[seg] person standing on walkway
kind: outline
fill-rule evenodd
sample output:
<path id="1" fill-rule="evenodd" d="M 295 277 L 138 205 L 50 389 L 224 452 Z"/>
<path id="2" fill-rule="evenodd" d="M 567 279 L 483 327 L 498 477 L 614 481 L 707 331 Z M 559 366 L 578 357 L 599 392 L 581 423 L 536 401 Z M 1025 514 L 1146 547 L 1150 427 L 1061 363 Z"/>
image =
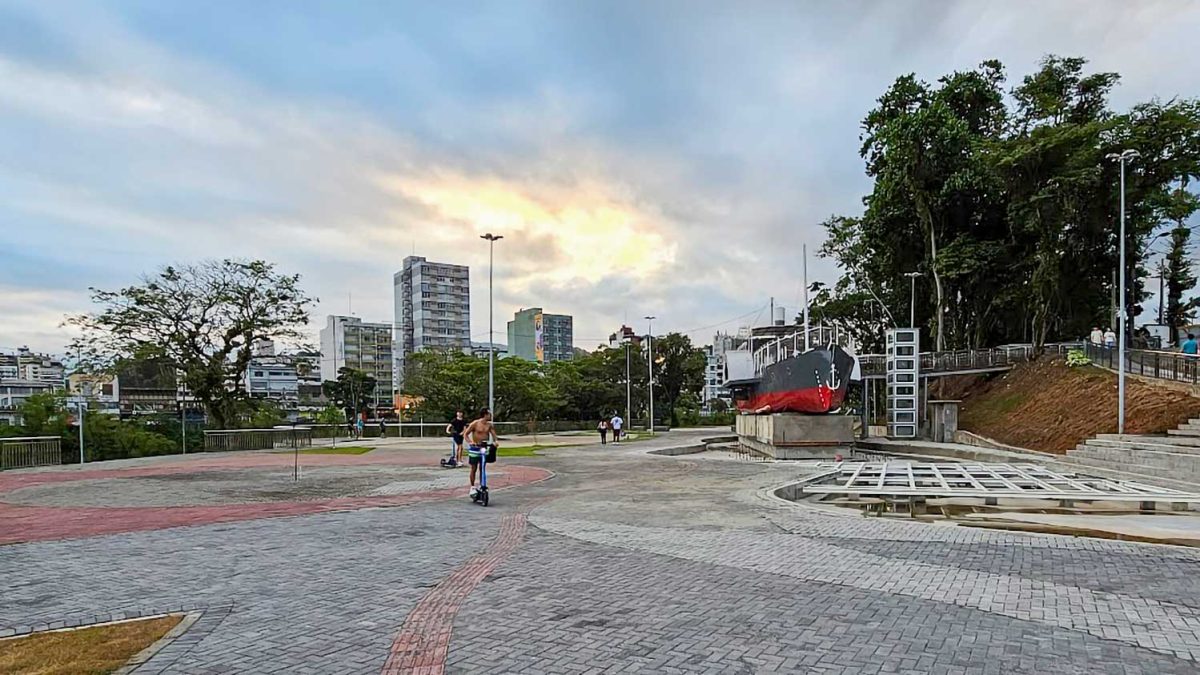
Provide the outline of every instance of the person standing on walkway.
<path id="1" fill-rule="evenodd" d="M 1099 327 L 1093 327 L 1090 334 L 1089 339 L 1094 346 L 1099 347 L 1103 345 L 1104 339 L 1104 334 Z"/>
<path id="2" fill-rule="evenodd" d="M 379 438 L 386 438 L 386 426 L 385 419 L 381 416 L 379 420 Z"/>
<path id="3" fill-rule="evenodd" d="M 608 422 L 602 418 L 599 422 L 597 429 L 598 429 L 600 436 L 602 445 L 605 445 L 607 442 L 608 426 Z"/>
<path id="4" fill-rule="evenodd" d="M 610 419 L 609 424 L 612 430 L 614 444 L 619 444 L 623 425 L 623 419 L 618 415 L 620 414 L 614 412 L 614 416 Z"/>
<path id="5" fill-rule="evenodd" d="M 455 415 L 449 422 L 446 428 L 446 433 L 452 436 L 453 455 L 456 466 L 462 466 L 463 434 L 467 424 L 462 410 L 457 410 Z"/>
<path id="6" fill-rule="evenodd" d="M 363 435 L 365 424 L 365 413 L 361 413 L 356 416 L 356 438 L 361 439 Z"/>
<path id="7" fill-rule="evenodd" d="M 1104 346 L 1107 348 L 1112 348 L 1116 347 L 1117 337 L 1111 326 L 1104 331 Z"/>

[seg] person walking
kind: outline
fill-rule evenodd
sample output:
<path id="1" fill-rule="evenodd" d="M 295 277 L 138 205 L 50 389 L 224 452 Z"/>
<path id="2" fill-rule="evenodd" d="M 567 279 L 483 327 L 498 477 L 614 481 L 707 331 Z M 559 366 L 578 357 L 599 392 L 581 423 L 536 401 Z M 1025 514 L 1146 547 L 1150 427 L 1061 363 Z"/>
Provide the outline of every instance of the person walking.
<path id="1" fill-rule="evenodd" d="M 1115 348 L 1117 341 L 1117 337 L 1111 326 L 1104 331 L 1104 346 L 1107 348 Z"/>
<path id="2" fill-rule="evenodd" d="M 1089 337 L 1090 343 L 1097 347 L 1102 346 L 1104 340 L 1104 334 L 1099 327 L 1093 327 Z"/>
<path id="3" fill-rule="evenodd" d="M 601 440 L 602 445 L 605 445 L 607 442 L 608 426 L 608 422 L 602 418 L 598 424 L 597 428 L 599 432 Z"/>
<path id="4" fill-rule="evenodd" d="M 1197 365 L 1200 361 L 1200 344 L 1198 344 L 1195 334 L 1188 333 L 1187 338 L 1181 345 L 1180 350 L 1184 357 L 1184 372 L 1194 376 Z"/>
<path id="5" fill-rule="evenodd" d="M 386 426 L 385 419 L 381 416 L 379 420 L 379 438 L 386 438 Z"/>
<path id="6" fill-rule="evenodd" d="M 365 413 L 362 413 L 358 415 L 357 414 L 355 423 L 356 427 L 356 438 L 361 439 L 363 435 L 365 424 Z"/>
<path id="7" fill-rule="evenodd" d="M 620 438 L 622 433 L 623 421 L 619 414 L 614 412 L 613 416 L 609 421 L 609 425 L 612 431 L 614 444 L 619 444 Z"/>

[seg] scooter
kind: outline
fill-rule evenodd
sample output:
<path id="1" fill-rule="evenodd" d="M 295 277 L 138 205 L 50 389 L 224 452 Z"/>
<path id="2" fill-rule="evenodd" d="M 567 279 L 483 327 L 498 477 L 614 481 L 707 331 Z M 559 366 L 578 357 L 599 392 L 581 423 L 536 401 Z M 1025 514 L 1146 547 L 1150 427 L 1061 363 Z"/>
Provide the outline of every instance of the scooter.
<path id="1" fill-rule="evenodd" d="M 493 443 L 485 445 L 486 451 L 481 448 L 479 455 L 482 460 L 479 465 L 480 477 L 480 483 L 476 491 L 472 496 L 472 501 L 485 507 L 489 504 L 489 499 L 486 474 L 486 468 L 487 464 L 496 462 L 497 445 Z"/>
<path id="2" fill-rule="evenodd" d="M 451 452 L 449 458 L 441 458 L 440 463 L 441 467 L 446 468 L 455 468 L 459 466 L 459 464 L 456 458 L 457 443 L 452 438 Z"/>

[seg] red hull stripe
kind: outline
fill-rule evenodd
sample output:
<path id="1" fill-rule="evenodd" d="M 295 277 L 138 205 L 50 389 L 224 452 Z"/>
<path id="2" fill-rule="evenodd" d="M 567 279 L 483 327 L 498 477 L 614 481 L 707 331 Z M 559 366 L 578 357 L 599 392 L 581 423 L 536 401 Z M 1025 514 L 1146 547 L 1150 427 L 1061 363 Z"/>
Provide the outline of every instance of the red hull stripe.
<path id="1" fill-rule="evenodd" d="M 739 404 L 738 409 L 751 412 L 769 407 L 770 412 L 793 412 L 821 414 L 840 407 L 843 402 L 845 394 L 844 390 L 836 390 L 823 385 L 804 389 L 769 392 L 756 395 L 750 399 Z"/>

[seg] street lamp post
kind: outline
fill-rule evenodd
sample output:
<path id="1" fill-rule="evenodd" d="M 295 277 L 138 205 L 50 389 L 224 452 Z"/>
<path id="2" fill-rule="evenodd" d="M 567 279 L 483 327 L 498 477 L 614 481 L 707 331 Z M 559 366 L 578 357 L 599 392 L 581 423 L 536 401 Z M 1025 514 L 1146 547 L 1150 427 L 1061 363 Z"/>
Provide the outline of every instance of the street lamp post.
<path id="1" fill-rule="evenodd" d="M 647 348 L 648 379 L 649 397 L 649 404 L 648 408 L 649 416 L 648 424 L 650 435 L 654 434 L 654 412 L 653 376 L 652 321 L 657 317 L 653 316 L 647 316 L 643 317 L 648 321 Z"/>
<path id="2" fill-rule="evenodd" d="M 494 243 L 504 237 L 487 233 L 480 237 L 489 241 L 489 359 L 488 408 L 495 420 L 494 397 L 494 341 L 493 318 L 493 280 L 494 258 Z"/>
<path id="3" fill-rule="evenodd" d="M 623 340 L 625 344 L 626 368 L 627 400 L 625 422 L 628 426 L 632 424 L 631 415 L 631 354 L 630 349 L 632 340 L 630 336 L 625 336 Z"/>
<path id="4" fill-rule="evenodd" d="M 910 278 L 911 295 L 910 312 L 910 323 L 908 327 L 915 328 L 915 279 L 923 275 L 922 273 L 914 271 L 914 272 L 905 273 L 904 276 Z"/>
<path id="5" fill-rule="evenodd" d="M 1126 336 L 1126 300 L 1125 281 L 1126 273 L 1125 250 L 1125 220 L 1126 216 L 1125 197 L 1125 173 L 1126 163 L 1140 156 L 1139 151 L 1127 149 L 1119 153 L 1111 153 L 1106 156 L 1107 159 L 1120 162 L 1120 210 L 1118 295 L 1119 299 L 1118 324 L 1118 434 L 1124 434 L 1125 410 L 1125 358 Z"/>

